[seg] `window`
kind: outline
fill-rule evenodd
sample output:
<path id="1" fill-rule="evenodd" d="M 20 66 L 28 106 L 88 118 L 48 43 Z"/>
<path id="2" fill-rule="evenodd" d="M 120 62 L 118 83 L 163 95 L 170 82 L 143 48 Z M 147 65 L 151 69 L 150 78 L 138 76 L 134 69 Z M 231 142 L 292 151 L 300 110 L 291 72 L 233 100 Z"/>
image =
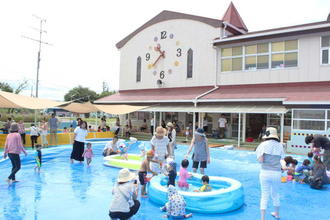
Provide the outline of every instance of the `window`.
<path id="1" fill-rule="evenodd" d="M 242 61 L 243 63 L 243 58 L 242 56 L 243 52 L 243 48 L 241 45 L 240 47 L 224 48 L 221 49 L 221 70 L 222 72 L 233 71 L 238 71 L 242 70 L 243 66 Z"/>
<path id="2" fill-rule="evenodd" d="M 191 48 L 188 50 L 187 59 L 187 78 L 192 78 L 193 70 L 193 51 Z"/>
<path id="3" fill-rule="evenodd" d="M 298 62 L 298 41 L 296 40 L 288 40 L 290 41 L 272 42 L 271 45 L 271 67 L 274 68 L 295 67 L 297 66 Z"/>
<path id="4" fill-rule="evenodd" d="M 265 69 L 269 68 L 269 62 L 268 47 L 268 43 L 263 43 L 265 44 L 260 44 L 250 45 L 245 47 L 245 70 Z"/>
<path id="5" fill-rule="evenodd" d="M 329 56 L 330 52 L 329 53 L 330 49 L 330 36 L 322 36 L 321 39 L 321 63 L 324 64 L 330 64 L 330 60 Z"/>
<path id="6" fill-rule="evenodd" d="M 140 55 L 137 59 L 137 65 L 136 78 L 136 82 L 140 82 L 141 80 L 141 59 Z"/>
<path id="7" fill-rule="evenodd" d="M 221 72 L 248 70 L 268 69 L 271 68 L 279 68 L 296 67 L 298 64 L 298 40 L 289 40 L 287 41 L 274 42 L 268 43 L 264 43 L 242 46 L 227 48 L 221 48 Z M 325 60 L 329 61 L 330 54 L 329 47 L 326 51 L 322 51 L 324 59 Z M 329 41 L 327 45 L 330 45 Z"/>
<path id="8" fill-rule="evenodd" d="M 323 110 L 317 110 L 306 109 L 302 110 L 293 110 L 293 129 L 304 130 L 313 130 L 324 131 L 327 119 L 326 121 L 326 112 L 323 108 Z M 330 115 L 328 115 L 329 119 Z"/>

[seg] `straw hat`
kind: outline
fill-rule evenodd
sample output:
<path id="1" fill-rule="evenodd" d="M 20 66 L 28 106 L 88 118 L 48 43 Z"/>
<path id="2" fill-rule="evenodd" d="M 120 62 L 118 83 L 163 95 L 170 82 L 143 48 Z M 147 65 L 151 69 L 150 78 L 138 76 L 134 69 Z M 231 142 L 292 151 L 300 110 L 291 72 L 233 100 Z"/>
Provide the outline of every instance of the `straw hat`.
<path id="1" fill-rule="evenodd" d="M 174 127 L 173 123 L 169 122 L 168 122 L 166 126 L 169 127 Z"/>
<path id="2" fill-rule="evenodd" d="M 11 132 L 14 132 L 19 130 L 18 125 L 17 123 L 12 123 L 10 129 Z"/>
<path id="3" fill-rule="evenodd" d="M 205 137 L 205 133 L 204 129 L 200 128 L 198 128 L 195 133 L 197 135 Z"/>
<path id="4" fill-rule="evenodd" d="M 272 127 L 268 127 L 266 130 L 265 135 L 264 134 L 263 139 L 267 139 L 274 138 L 279 139 L 278 135 L 277 134 L 277 129 Z"/>
<path id="5" fill-rule="evenodd" d="M 122 169 L 119 171 L 118 179 L 118 182 L 127 182 L 132 180 L 137 177 L 136 176 L 136 175 L 128 170 L 129 169 L 126 168 Z"/>
<path id="6" fill-rule="evenodd" d="M 166 132 L 166 130 L 162 127 L 160 126 L 156 128 L 156 135 L 159 136 L 165 136 Z"/>

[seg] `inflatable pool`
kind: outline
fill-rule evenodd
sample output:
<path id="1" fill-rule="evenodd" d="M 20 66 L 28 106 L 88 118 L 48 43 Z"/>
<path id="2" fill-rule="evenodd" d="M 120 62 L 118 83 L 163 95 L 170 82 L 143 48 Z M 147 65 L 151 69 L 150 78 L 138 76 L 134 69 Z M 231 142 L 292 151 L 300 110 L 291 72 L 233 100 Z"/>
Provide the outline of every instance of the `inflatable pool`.
<path id="1" fill-rule="evenodd" d="M 127 168 L 131 170 L 139 170 L 143 159 L 140 155 L 136 154 L 128 154 L 128 160 L 123 159 L 123 157 L 117 154 L 115 155 L 113 155 L 104 157 L 105 163 L 104 161 L 103 165 L 111 167 L 122 168 Z"/>
<path id="2" fill-rule="evenodd" d="M 185 191 L 179 190 L 179 193 L 185 198 L 186 204 L 186 208 L 191 211 L 201 213 L 222 213 L 229 212 L 235 210 L 239 208 L 243 205 L 244 201 L 244 194 L 242 185 L 239 181 L 229 178 L 224 177 L 210 176 L 210 184 L 212 187 L 212 191 L 208 192 L 193 192 L 194 189 L 198 189 L 202 185 L 201 180 L 202 175 L 198 174 L 193 174 L 192 178 L 187 180 L 190 186 L 189 191 Z M 155 203 L 159 205 L 164 205 L 167 201 L 167 179 L 164 175 L 160 175 L 152 178 L 148 187 L 148 192 L 150 200 Z"/>

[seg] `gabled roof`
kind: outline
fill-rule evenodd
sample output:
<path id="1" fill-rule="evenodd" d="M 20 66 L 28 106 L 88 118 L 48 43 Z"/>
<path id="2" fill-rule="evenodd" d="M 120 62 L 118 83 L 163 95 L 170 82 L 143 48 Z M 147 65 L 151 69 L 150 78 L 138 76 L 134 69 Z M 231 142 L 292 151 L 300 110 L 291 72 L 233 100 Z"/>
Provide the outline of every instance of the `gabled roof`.
<path id="1" fill-rule="evenodd" d="M 247 32 L 248 30 L 243 20 L 237 10 L 233 3 L 231 2 L 229 6 L 222 19 L 225 22 L 227 22 L 232 25 Z"/>
<path id="2" fill-rule="evenodd" d="M 185 19 L 197 21 L 207 24 L 215 28 L 219 28 L 223 25 L 221 20 L 204 17 L 187 14 L 176 12 L 164 10 L 156 16 L 150 20 L 133 32 L 117 43 L 116 46 L 119 49 L 123 47 L 127 42 L 140 32 L 154 24 L 169 20 L 180 19 Z"/>

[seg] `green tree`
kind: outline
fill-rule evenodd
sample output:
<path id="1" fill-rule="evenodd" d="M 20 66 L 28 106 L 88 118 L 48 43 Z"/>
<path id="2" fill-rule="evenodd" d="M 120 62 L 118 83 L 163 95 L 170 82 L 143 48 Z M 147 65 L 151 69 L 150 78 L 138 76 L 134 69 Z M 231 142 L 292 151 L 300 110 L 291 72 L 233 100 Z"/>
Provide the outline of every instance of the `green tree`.
<path id="1" fill-rule="evenodd" d="M 64 99 L 66 101 L 70 101 L 83 102 L 92 101 L 96 100 L 98 96 L 96 92 L 86 87 L 82 87 L 80 84 L 79 86 L 74 88 L 70 90 L 65 94 Z"/>
<path id="2" fill-rule="evenodd" d="M 14 90 L 13 89 L 8 83 L 4 82 L 0 82 L 0 90 L 6 92 L 10 92 L 11 94 Z"/>
<path id="3" fill-rule="evenodd" d="M 102 93 L 98 94 L 97 100 L 98 99 L 103 98 L 104 97 L 109 96 L 116 93 L 116 91 L 103 91 Z"/>

